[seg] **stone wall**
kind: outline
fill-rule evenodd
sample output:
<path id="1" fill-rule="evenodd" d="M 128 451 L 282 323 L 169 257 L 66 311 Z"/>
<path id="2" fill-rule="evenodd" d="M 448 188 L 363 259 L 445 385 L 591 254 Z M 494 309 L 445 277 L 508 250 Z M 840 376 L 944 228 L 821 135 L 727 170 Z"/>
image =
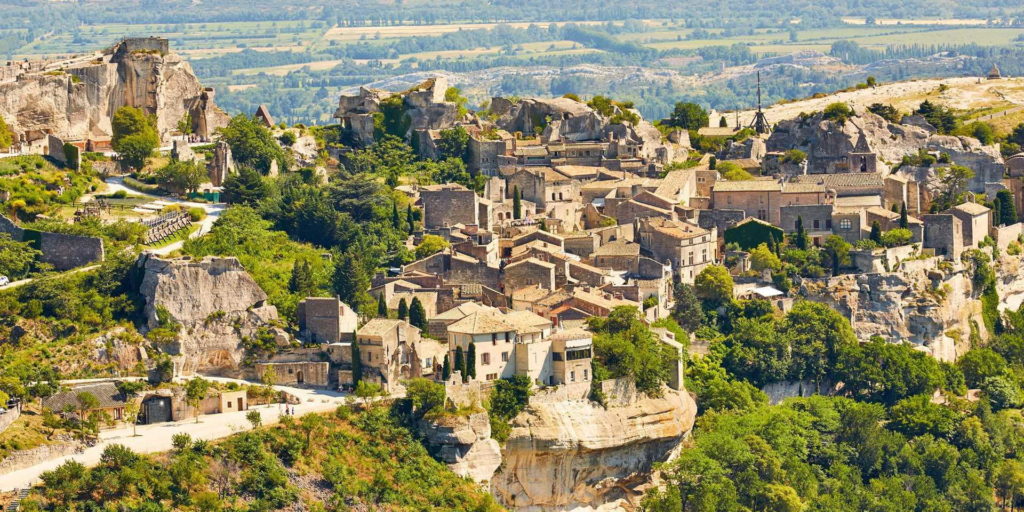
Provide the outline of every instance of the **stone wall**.
<path id="1" fill-rule="evenodd" d="M 73 454 L 83 445 L 79 442 L 68 437 L 55 444 L 43 445 L 32 449 L 13 452 L 8 456 L 0 461 L 0 475 L 6 474 L 33 466 L 40 463 L 57 458 Z"/>
<path id="2" fill-rule="evenodd" d="M 478 199 L 474 191 L 461 188 L 447 188 L 439 190 L 424 190 L 420 193 L 423 206 L 423 224 L 425 229 L 433 229 L 451 226 L 456 224 L 475 225 L 479 224 L 477 204 Z"/>
<path id="3" fill-rule="evenodd" d="M 42 252 L 40 261 L 51 265 L 58 271 L 68 270 L 93 263 L 104 259 L 104 250 L 102 238 L 66 234 L 43 232 L 22 229 L 9 219 L 0 215 L 0 231 L 11 235 L 12 239 L 20 241 L 33 241 L 36 248 Z"/>
<path id="4" fill-rule="evenodd" d="M 996 226 L 991 228 L 990 232 L 1000 251 L 1005 251 L 1011 242 L 1016 241 L 1024 232 L 1024 223 L 1017 223 L 1006 226 Z"/>
<path id="5" fill-rule="evenodd" d="M 14 408 L 12 409 L 7 409 L 4 413 L 0 414 L 0 432 L 2 432 L 8 428 L 12 423 L 20 417 L 20 408 Z"/>
<path id="6" fill-rule="evenodd" d="M 255 368 L 256 374 L 261 381 L 269 368 L 273 368 L 276 375 L 273 383 L 281 385 L 292 385 L 322 387 L 328 387 L 330 383 L 329 368 L 331 363 L 325 362 L 286 362 L 284 363 L 256 363 Z"/>

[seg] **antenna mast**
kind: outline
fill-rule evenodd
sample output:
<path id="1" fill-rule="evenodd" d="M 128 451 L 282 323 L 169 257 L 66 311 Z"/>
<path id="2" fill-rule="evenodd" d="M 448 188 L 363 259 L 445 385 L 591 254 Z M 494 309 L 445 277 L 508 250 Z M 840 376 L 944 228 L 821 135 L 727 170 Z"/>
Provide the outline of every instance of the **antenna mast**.
<path id="1" fill-rule="evenodd" d="M 757 110 L 750 126 L 757 134 L 767 134 L 771 132 L 771 128 L 762 109 L 761 79 L 759 70 L 757 73 Z"/>

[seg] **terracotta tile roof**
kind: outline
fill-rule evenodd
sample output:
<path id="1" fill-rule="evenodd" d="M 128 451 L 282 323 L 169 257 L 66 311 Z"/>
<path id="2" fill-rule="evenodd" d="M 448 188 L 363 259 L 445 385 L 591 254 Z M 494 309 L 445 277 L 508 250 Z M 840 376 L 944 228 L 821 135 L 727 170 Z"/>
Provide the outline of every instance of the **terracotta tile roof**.
<path id="1" fill-rule="evenodd" d="M 555 166 L 555 170 L 560 173 L 573 178 L 595 177 L 599 175 L 604 168 L 597 166 L 565 165 L 559 165 Z"/>
<path id="2" fill-rule="evenodd" d="M 706 235 L 711 232 L 698 226 L 690 223 L 663 218 L 651 217 L 653 218 L 646 219 L 644 224 L 657 232 L 676 239 L 688 239 Z"/>
<path id="3" fill-rule="evenodd" d="M 880 188 L 884 187 L 884 181 L 879 173 L 833 173 L 831 174 L 816 174 L 802 175 L 794 177 L 791 183 L 815 183 L 820 184 L 827 188 L 839 190 L 841 189 L 860 188 Z"/>
<path id="4" fill-rule="evenodd" d="M 592 338 L 592 333 L 584 329 L 577 327 L 564 329 L 554 334 L 548 338 L 554 341 L 562 341 L 575 340 L 587 338 Z"/>
<path id="5" fill-rule="evenodd" d="M 530 311 L 513 311 L 505 314 L 505 321 L 514 326 L 517 332 L 521 333 L 538 332 L 544 329 L 552 327 L 552 322 Z"/>
<path id="6" fill-rule="evenodd" d="M 899 220 L 900 214 L 884 208 L 877 206 L 873 206 L 866 209 L 866 213 L 891 220 Z"/>
<path id="7" fill-rule="evenodd" d="M 555 268 L 555 265 L 551 263 L 543 261 L 533 257 L 531 257 L 510 264 L 506 266 L 506 270 L 510 268 L 515 267 L 529 263 L 535 265 L 543 267 L 549 269 Z"/>
<path id="8" fill-rule="evenodd" d="M 430 320 L 451 320 L 456 321 L 466 317 L 470 314 L 483 310 L 496 310 L 489 306 L 482 305 L 476 302 L 467 302 L 465 303 L 450 309 L 434 317 Z"/>
<path id="9" fill-rule="evenodd" d="M 977 203 L 970 202 L 966 202 L 956 206 L 950 209 L 963 212 L 973 216 L 981 215 L 987 213 L 992 210 L 984 206 Z"/>
<path id="10" fill-rule="evenodd" d="M 552 291 L 536 286 L 527 286 L 513 291 L 511 296 L 513 300 L 532 302 L 536 302 L 552 294 Z"/>
<path id="11" fill-rule="evenodd" d="M 782 194 L 791 193 L 825 193 L 825 187 L 818 183 L 785 183 L 782 188 Z"/>
<path id="12" fill-rule="evenodd" d="M 361 327 L 357 329 L 357 336 L 364 336 L 382 337 L 391 332 L 395 331 L 401 325 L 406 323 L 404 320 L 392 319 L 374 318 Z"/>

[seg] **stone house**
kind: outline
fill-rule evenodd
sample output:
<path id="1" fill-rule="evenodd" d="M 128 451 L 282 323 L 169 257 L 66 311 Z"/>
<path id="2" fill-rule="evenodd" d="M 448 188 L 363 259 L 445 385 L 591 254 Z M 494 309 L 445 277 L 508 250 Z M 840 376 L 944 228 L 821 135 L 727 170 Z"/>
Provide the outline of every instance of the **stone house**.
<path id="1" fill-rule="evenodd" d="M 506 265 L 504 271 L 503 283 L 506 293 L 510 293 L 515 290 L 526 287 L 538 286 L 548 290 L 556 290 L 556 268 L 554 264 L 532 257 Z"/>
<path id="2" fill-rule="evenodd" d="M 964 249 L 964 240 L 963 225 L 960 218 L 950 213 L 944 214 L 929 214 L 923 216 L 924 228 L 924 237 L 923 248 L 933 248 L 937 255 L 944 256 L 948 259 L 958 261 Z"/>
<path id="3" fill-rule="evenodd" d="M 539 209 L 545 209 L 549 203 L 572 201 L 578 201 L 580 194 L 580 186 L 579 182 L 559 173 L 550 167 L 526 167 L 518 170 L 508 178 L 507 190 L 514 190 L 518 187 L 522 199 L 535 203 Z"/>
<path id="4" fill-rule="evenodd" d="M 626 271 L 636 267 L 636 260 L 640 257 L 641 245 L 620 239 L 605 244 L 601 246 L 591 255 L 591 259 L 594 266 L 599 268 Z"/>
<path id="5" fill-rule="evenodd" d="M 593 342 L 591 333 L 585 330 L 576 328 L 562 331 L 551 336 L 552 373 L 549 385 L 559 385 L 577 382 L 591 382 L 591 363 L 593 355 Z"/>
<path id="6" fill-rule="evenodd" d="M 515 327 L 504 319 L 500 312 L 478 311 L 448 326 L 448 345 L 450 362 L 456 361 L 455 349 L 460 349 L 464 357 L 468 357 L 469 345 L 473 343 L 476 354 L 476 380 L 492 380 L 509 378 L 515 375 L 514 351 L 516 334 Z"/>
<path id="7" fill-rule="evenodd" d="M 255 363 L 255 369 L 257 376 L 261 381 L 269 370 L 273 369 L 274 384 L 283 385 L 319 387 L 330 387 L 330 362 L 298 361 L 300 362 L 277 362 Z"/>
<path id="8" fill-rule="evenodd" d="M 757 179 L 742 181 L 717 181 L 712 190 L 712 204 L 715 209 L 738 209 L 744 211 L 746 215 L 778 225 L 781 221 L 780 209 L 782 206 L 826 204 L 832 202 L 832 196 L 822 185 L 815 183 L 786 183 L 771 179 Z"/>
<path id="9" fill-rule="evenodd" d="M 447 339 L 448 332 L 447 331 L 448 326 L 462 319 L 471 314 L 481 310 L 492 311 L 496 309 L 474 301 L 466 302 L 434 316 L 428 320 L 428 332 L 430 336 L 436 339 Z"/>
<path id="10" fill-rule="evenodd" d="M 375 318 L 363 325 L 357 332 L 356 340 L 359 350 L 364 379 L 379 384 L 389 393 L 398 390 L 402 380 L 420 377 L 433 377 L 439 375 L 446 349 L 443 344 L 433 340 L 422 338 L 419 329 L 402 320 Z"/>
<path id="11" fill-rule="evenodd" d="M 637 219 L 635 229 L 642 249 L 657 261 L 670 262 L 683 282 L 692 283 L 698 273 L 717 259 L 717 233 L 716 229 L 706 230 L 691 223 L 660 218 Z"/>
<path id="12" fill-rule="evenodd" d="M 479 208 L 479 198 L 475 192 L 459 184 L 449 184 L 424 186 L 420 190 L 420 199 L 423 209 L 423 226 L 425 230 L 430 230 L 457 225 L 480 225 Z"/>
<path id="13" fill-rule="evenodd" d="M 947 213 L 952 214 L 960 220 L 962 226 L 963 244 L 964 248 L 975 247 L 989 234 L 989 230 L 991 226 L 991 209 L 979 204 L 971 202 L 967 202 L 949 209 Z"/>
<path id="14" fill-rule="evenodd" d="M 901 214 L 879 207 L 870 207 L 865 209 L 866 227 L 869 231 L 874 222 L 878 222 L 880 229 L 884 232 L 899 228 Z M 907 228 L 912 232 L 912 242 L 919 243 L 923 240 L 924 232 L 923 222 L 919 219 L 908 216 L 908 224 Z"/>
<path id="15" fill-rule="evenodd" d="M 799 219 L 802 223 L 803 227 L 808 234 L 816 243 L 820 243 L 824 237 L 832 234 L 832 218 L 834 207 L 831 203 L 821 205 L 805 205 L 783 206 L 780 210 L 780 226 L 788 233 L 796 232 L 796 224 Z"/>
<path id="16" fill-rule="evenodd" d="M 316 343 L 335 343 L 343 341 L 351 341 L 358 324 L 358 315 L 352 308 L 335 297 L 328 298 L 320 297 L 308 297 L 299 302 L 297 309 L 300 333 L 304 339 Z"/>
<path id="17" fill-rule="evenodd" d="M 58 392 L 53 395 L 42 400 L 43 407 L 57 414 L 62 414 L 79 416 L 79 406 L 78 395 L 82 393 L 89 393 L 97 399 L 97 406 L 85 412 L 87 416 L 95 412 L 103 413 L 113 421 L 118 422 L 124 419 L 124 409 L 127 403 L 127 398 L 117 387 L 116 383 L 111 381 L 74 385 L 70 389 Z"/>

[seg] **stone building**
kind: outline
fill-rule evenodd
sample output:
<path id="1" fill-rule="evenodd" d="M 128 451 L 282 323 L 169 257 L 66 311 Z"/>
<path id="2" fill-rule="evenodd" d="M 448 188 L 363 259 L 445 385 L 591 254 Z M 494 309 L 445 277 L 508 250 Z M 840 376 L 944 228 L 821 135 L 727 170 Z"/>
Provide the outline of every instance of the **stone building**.
<path id="1" fill-rule="evenodd" d="M 715 209 L 736 209 L 743 210 L 747 216 L 757 218 L 778 225 L 781 221 L 781 206 L 828 204 L 832 202 L 834 196 L 819 183 L 786 183 L 771 179 L 757 179 L 743 181 L 717 181 L 712 190 L 712 204 Z"/>
<path id="2" fill-rule="evenodd" d="M 475 381 L 488 381 L 520 375 L 528 377 L 531 381 L 551 384 L 555 382 L 555 357 L 552 349 L 551 338 L 552 322 L 530 311 L 513 311 L 505 315 L 497 310 L 482 311 L 471 314 L 448 327 L 449 357 L 451 361 L 457 360 L 456 351 L 461 350 L 464 358 L 469 358 L 469 345 L 473 344 L 475 355 Z"/>
<path id="3" fill-rule="evenodd" d="M 692 283 L 695 277 L 702 270 L 716 261 L 717 245 L 717 233 L 715 229 L 707 230 L 686 222 L 660 218 L 651 218 L 636 220 L 635 229 L 641 248 L 655 260 L 663 262 L 670 262 L 676 273 L 684 282 Z"/>
<path id="4" fill-rule="evenodd" d="M 344 341 L 351 342 L 358 323 L 358 315 L 351 307 L 336 298 L 309 297 L 300 301 L 297 308 L 297 315 L 301 334 L 306 340 L 317 343 L 335 343 Z"/>
<path id="5" fill-rule="evenodd" d="M 556 266 L 552 263 L 540 260 L 534 257 L 530 257 L 507 265 L 504 270 L 503 282 L 506 294 L 521 288 L 537 286 L 549 290 L 554 290 L 556 286 Z"/>
<path id="6" fill-rule="evenodd" d="M 424 229 L 430 230 L 452 226 L 457 224 L 470 225 L 480 225 L 479 197 L 474 192 L 459 184 L 453 184 L 431 185 L 420 188 L 420 197 L 423 207 L 423 223 Z"/>
<path id="7" fill-rule="evenodd" d="M 545 209 L 549 203 L 578 201 L 580 194 L 580 186 L 579 182 L 559 173 L 550 167 L 527 167 L 518 170 L 508 178 L 507 190 L 514 190 L 518 188 L 522 199 L 533 202 L 541 209 Z"/>
<path id="8" fill-rule="evenodd" d="M 934 249 L 936 254 L 958 262 L 964 248 L 963 244 L 964 238 L 962 222 L 956 215 L 948 214 L 929 214 L 923 216 L 924 228 L 924 238 L 923 247 Z"/>
<path id="9" fill-rule="evenodd" d="M 212 186 L 217 187 L 223 186 L 224 182 L 228 176 L 236 172 L 230 147 L 225 141 L 222 140 L 217 142 L 214 148 L 213 157 L 212 161 L 208 165 L 208 175 Z"/>
<path id="10" fill-rule="evenodd" d="M 446 351 L 444 344 L 421 337 L 419 329 L 402 320 L 376 318 L 368 322 L 357 331 L 356 342 L 358 346 L 363 370 L 363 379 L 379 384 L 389 393 L 400 389 L 401 380 L 420 377 L 432 378 L 440 373 L 444 355 Z"/>
<path id="11" fill-rule="evenodd" d="M 305 386 L 316 387 L 329 387 L 331 382 L 330 375 L 330 362 L 320 362 L 304 361 L 302 362 L 277 362 L 255 363 L 255 370 L 258 378 L 262 381 L 267 372 L 272 370 L 274 378 L 273 383 L 279 385 Z"/>
<path id="12" fill-rule="evenodd" d="M 967 202 L 949 209 L 947 213 L 952 214 L 960 220 L 962 225 L 963 245 L 965 248 L 976 247 L 985 237 L 989 235 L 989 230 L 991 226 L 991 210 L 983 205 L 971 202 Z"/>

